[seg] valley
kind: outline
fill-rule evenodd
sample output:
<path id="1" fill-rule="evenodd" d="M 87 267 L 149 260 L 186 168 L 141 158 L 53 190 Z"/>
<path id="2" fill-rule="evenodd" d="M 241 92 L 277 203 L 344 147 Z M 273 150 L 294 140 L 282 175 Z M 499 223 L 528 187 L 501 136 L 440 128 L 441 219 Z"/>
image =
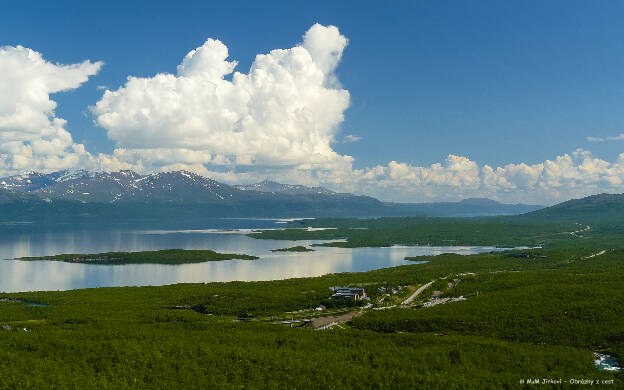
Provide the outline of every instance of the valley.
<path id="1" fill-rule="evenodd" d="M 550 384 L 570 386 L 579 378 L 591 378 L 606 386 L 624 387 L 621 364 L 624 354 L 624 293 L 621 282 L 624 275 L 624 233 L 618 224 L 624 213 L 614 213 L 621 203 L 601 203 L 600 197 L 580 200 L 518 216 L 451 218 L 423 216 L 409 217 L 308 219 L 288 221 L 285 227 L 233 232 L 203 232 L 221 243 L 225 236 L 257 243 L 264 248 L 260 259 L 247 263 L 260 264 L 265 256 L 275 256 L 276 266 L 310 267 L 332 250 L 352 251 L 352 265 L 366 260 L 356 254 L 368 251 L 408 251 L 439 247 L 439 251 L 421 255 L 407 255 L 393 266 L 359 272 L 323 273 L 314 277 L 285 277 L 280 280 L 185 283 L 157 286 L 98 288 L 0 293 L 0 360 L 11 363 L 0 367 L 0 387 L 38 388 L 44 383 L 63 388 L 124 388 L 138 383 L 147 387 L 227 387 L 253 383 L 256 388 L 280 386 L 296 387 L 405 387 L 462 388 L 466 382 L 477 388 L 522 388 L 519 381 L 527 376 L 558 379 Z M 39 256 L 37 260 L 66 260 L 85 257 L 159 262 L 168 267 L 186 267 L 194 264 L 171 265 L 171 251 L 100 252 L 92 255 Z M 348 286 L 365 292 L 365 299 L 340 299 L 333 297 L 335 286 Z M 445 245 L 489 246 L 483 253 L 444 253 Z M 145 233 L 178 241 L 186 235 L 195 237 L 200 231 L 149 231 Z M 205 261 L 206 251 L 173 251 L 182 264 L 187 252 L 197 261 Z M 94 264 L 70 264 L 66 266 L 102 267 Z M 327 356 L 342 356 L 329 365 Z M 211 252 L 210 256 L 236 256 Z M 235 260 L 200 263 L 229 263 Z M 236 264 L 236 275 L 243 275 Z"/>

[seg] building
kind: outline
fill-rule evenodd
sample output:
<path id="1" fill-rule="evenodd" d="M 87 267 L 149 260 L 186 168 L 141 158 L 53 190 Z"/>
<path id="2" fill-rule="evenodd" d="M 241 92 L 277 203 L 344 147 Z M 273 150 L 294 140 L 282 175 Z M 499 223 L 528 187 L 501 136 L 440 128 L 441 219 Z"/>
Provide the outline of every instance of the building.
<path id="1" fill-rule="evenodd" d="M 339 286 L 330 288 L 334 293 L 332 296 L 333 299 L 346 299 L 359 300 L 367 298 L 366 293 L 364 289 L 360 287 L 337 287 Z"/>

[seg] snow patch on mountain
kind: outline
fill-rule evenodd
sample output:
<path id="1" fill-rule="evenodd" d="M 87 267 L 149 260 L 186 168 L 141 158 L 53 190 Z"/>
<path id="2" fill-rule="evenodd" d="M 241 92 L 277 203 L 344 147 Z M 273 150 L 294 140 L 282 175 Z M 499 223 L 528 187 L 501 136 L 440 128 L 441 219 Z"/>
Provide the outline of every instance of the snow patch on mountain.
<path id="1" fill-rule="evenodd" d="M 254 191 L 270 193 L 277 193 L 295 195 L 312 195 L 316 194 L 329 195 L 335 195 L 335 192 L 322 187 L 310 187 L 299 185 L 283 184 L 268 180 L 263 181 L 258 183 L 246 185 L 237 185 L 235 188 L 246 191 Z"/>

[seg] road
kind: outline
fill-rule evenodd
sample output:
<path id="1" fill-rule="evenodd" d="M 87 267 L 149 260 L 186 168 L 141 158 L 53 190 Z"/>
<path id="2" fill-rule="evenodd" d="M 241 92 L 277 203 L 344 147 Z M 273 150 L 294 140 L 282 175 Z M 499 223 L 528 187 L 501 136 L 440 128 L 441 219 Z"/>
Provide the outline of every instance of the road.
<path id="1" fill-rule="evenodd" d="M 424 285 L 419 288 L 411 295 L 404 301 L 400 304 L 403 305 L 408 305 L 423 291 L 434 283 L 434 279 L 428 283 Z"/>

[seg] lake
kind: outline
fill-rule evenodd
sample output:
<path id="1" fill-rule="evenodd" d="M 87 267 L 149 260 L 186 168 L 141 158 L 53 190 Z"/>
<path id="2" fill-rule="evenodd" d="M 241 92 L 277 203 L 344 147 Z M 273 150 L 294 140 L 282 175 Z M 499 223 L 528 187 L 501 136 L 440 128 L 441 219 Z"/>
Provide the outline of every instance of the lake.
<path id="1" fill-rule="evenodd" d="M 442 253 L 470 254 L 497 250 L 492 247 L 432 247 L 400 246 L 380 248 L 341 248 L 317 247 L 314 252 L 270 252 L 275 249 L 323 242 L 314 241 L 259 240 L 245 236 L 253 228 L 279 228 L 285 221 L 277 220 L 223 220 L 209 221 L 206 229 L 178 230 L 63 228 L 43 228 L 25 225 L 0 227 L 0 292 L 60 290 L 100 287 L 160 285 L 179 283 L 276 280 L 289 278 L 318 276 L 330 273 L 363 271 L 416 263 L 404 260 L 405 256 L 435 255 Z M 208 249 L 224 253 L 238 253 L 259 256 L 258 260 L 232 260 L 179 265 L 143 264 L 108 265 L 80 264 L 50 261 L 27 261 L 1 260 L 29 256 L 39 256 L 66 253 L 93 253 L 113 251 L 138 251 L 168 249 L 172 248 L 191 249 Z M 228 230 L 217 228 L 224 225 Z"/>

